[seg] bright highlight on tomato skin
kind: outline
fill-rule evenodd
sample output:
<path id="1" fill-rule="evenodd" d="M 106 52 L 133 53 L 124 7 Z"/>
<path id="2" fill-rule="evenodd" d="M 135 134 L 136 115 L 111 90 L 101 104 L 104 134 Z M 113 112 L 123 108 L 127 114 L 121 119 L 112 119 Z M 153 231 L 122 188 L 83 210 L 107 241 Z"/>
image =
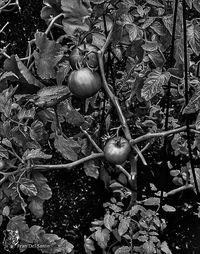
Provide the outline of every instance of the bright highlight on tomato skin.
<path id="1" fill-rule="evenodd" d="M 75 70 L 69 75 L 68 82 L 68 87 L 72 94 L 79 98 L 88 98 L 92 96 L 96 93 L 98 92 L 98 91 L 101 87 L 101 79 L 100 75 L 96 72 L 91 71 L 89 68 L 83 68 L 79 70 Z"/>
<path id="2" fill-rule="evenodd" d="M 4 160 L 0 159 L 0 170 L 4 169 L 5 165 L 5 164 Z"/>
<path id="3" fill-rule="evenodd" d="M 128 158 L 129 155 L 131 151 L 131 147 L 129 143 L 125 138 L 121 137 L 116 137 L 109 140 L 108 141 L 105 146 L 104 149 L 105 158 L 110 162 L 117 165 L 117 164 L 121 164 L 125 162 Z"/>

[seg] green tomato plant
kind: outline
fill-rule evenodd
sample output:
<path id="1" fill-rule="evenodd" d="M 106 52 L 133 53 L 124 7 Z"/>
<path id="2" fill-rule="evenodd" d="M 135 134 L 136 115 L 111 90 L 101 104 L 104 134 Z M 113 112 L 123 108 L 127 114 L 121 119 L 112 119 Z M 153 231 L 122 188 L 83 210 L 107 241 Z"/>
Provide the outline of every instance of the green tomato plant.
<path id="1" fill-rule="evenodd" d="M 131 207 L 131 209 L 129 210 L 124 209 L 124 204 L 121 202 L 117 202 L 116 198 L 112 198 L 110 202 L 106 202 L 104 205 L 106 212 L 104 216 L 101 220 L 93 220 L 91 229 L 92 233 L 89 237 L 85 238 L 85 245 L 84 245 L 86 253 L 90 253 L 96 249 L 100 247 L 105 253 L 131 253 L 131 251 L 134 253 L 170 253 L 169 247 L 165 241 L 161 242 L 159 239 L 159 235 L 166 228 L 166 223 L 164 219 L 160 219 L 155 210 L 147 209 L 143 206 L 138 204 Z M 109 241 L 113 238 L 116 241 Z M 97 246 L 94 244 L 97 243 Z"/>
<path id="2" fill-rule="evenodd" d="M 185 4 L 199 12 L 199 4 L 193 0 L 182 1 L 122 0 L 90 0 L 85 1 L 71 0 L 65 1 L 43 1 L 44 5 L 41 11 L 41 17 L 47 24 L 47 31 L 37 31 L 32 39 L 27 42 L 27 55 L 22 58 L 17 55 L 8 56 L 7 47 L 0 50 L 5 63 L 0 71 L 0 158 L 5 164 L 0 170 L 0 191 L 1 195 L 0 218 L 0 225 L 7 221 L 6 229 L 9 235 L 4 242 L 4 247 L 14 249 L 18 243 L 24 244 L 47 245 L 40 250 L 44 253 L 74 253 L 74 244 L 54 234 L 47 234 L 43 228 L 37 225 L 29 226 L 26 222 L 26 215 L 29 210 L 34 218 L 42 218 L 44 211 L 43 203 L 51 198 L 52 192 L 44 172 L 46 170 L 60 169 L 68 171 L 75 167 L 83 164 L 87 176 L 102 180 L 115 198 L 105 204 L 106 215 L 92 223 L 92 236 L 85 236 L 85 250 L 86 254 L 99 253 L 99 247 L 103 254 L 112 253 L 143 253 L 147 254 L 162 253 L 170 254 L 171 252 L 165 240 L 161 240 L 160 236 L 166 226 L 165 220 L 158 216 L 161 211 L 174 212 L 177 208 L 170 205 L 168 198 L 190 189 L 199 197 L 200 162 L 199 158 L 200 152 L 199 137 L 200 99 L 199 64 L 198 57 L 200 50 L 198 18 L 187 17 Z M 156 180 L 153 173 L 151 178 L 139 181 L 142 175 L 150 174 L 153 167 L 161 164 L 168 174 L 168 179 Z M 51 158 L 54 153 L 61 154 L 64 164 L 52 164 Z M 68 125 L 76 127 L 76 135 L 70 134 L 66 131 Z M 31 88 L 27 93 L 23 93 L 24 86 Z M 166 186 L 169 181 L 171 185 L 170 191 Z M 142 182 L 141 186 L 139 191 L 138 182 Z M 150 193 L 144 191 L 148 188 Z"/>

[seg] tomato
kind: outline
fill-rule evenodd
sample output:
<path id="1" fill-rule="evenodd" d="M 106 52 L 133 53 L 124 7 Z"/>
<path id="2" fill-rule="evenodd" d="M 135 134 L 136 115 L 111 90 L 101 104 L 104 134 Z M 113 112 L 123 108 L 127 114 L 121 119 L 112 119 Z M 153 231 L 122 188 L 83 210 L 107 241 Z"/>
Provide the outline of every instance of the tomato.
<path id="1" fill-rule="evenodd" d="M 4 160 L 0 159 L 0 170 L 4 169 L 5 165 L 5 164 Z"/>
<path id="2" fill-rule="evenodd" d="M 83 68 L 81 69 L 72 71 L 68 79 L 68 87 L 72 94 L 79 98 L 88 98 L 94 95 L 101 87 L 101 78 L 99 74 L 90 70 L 89 68 Z"/>
<path id="3" fill-rule="evenodd" d="M 71 66 L 74 70 L 81 66 L 82 67 L 98 68 L 98 62 L 97 51 L 100 49 L 94 45 L 88 44 L 82 44 L 74 48 L 69 56 L 69 61 Z"/>
<path id="4" fill-rule="evenodd" d="M 104 148 L 104 150 L 105 158 L 110 162 L 114 164 L 120 164 L 124 163 L 127 159 L 131 150 L 131 147 L 129 143 L 125 138 L 121 137 L 114 137 L 116 138 L 111 138 L 106 144 Z"/>

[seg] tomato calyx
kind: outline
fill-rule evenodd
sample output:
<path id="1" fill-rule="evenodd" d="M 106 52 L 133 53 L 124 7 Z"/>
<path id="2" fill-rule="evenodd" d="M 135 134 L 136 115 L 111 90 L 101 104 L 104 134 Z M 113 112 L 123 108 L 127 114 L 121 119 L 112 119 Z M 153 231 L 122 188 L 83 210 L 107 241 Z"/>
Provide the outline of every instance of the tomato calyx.
<path id="1" fill-rule="evenodd" d="M 116 141 L 115 145 L 116 143 L 116 146 L 120 148 L 121 147 L 123 147 L 123 143 L 124 143 L 122 138 L 120 137 L 116 137 L 115 143 Z"/>

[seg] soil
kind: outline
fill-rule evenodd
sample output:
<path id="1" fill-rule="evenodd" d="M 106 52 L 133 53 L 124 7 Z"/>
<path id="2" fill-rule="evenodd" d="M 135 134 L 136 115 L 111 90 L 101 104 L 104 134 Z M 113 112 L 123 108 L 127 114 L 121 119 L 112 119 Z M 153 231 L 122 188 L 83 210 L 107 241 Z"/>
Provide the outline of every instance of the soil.
<path id="1" fill-rule="evenodd" d="M 57 171 L 46 172 L 45 175 L 48 179 L 49 186 L 51 187 L 53 195 L 51 199 L 45 203 L 45 214 L 42 220 L 33 220 L 29 223 L 42 225 L 47 233 L 54 233 L 61 237 L 65 238 L 75 246 L 75 253 L 84 253 L 83 244 L 84 235 L 89 235 L 89 229 L 91 221 L 95 218 L 100 218 L 104 212 L 102 204 L 109 199 L 109 193 L 105 190 L 103 182 L 86 176 L 82 167 L 77 167 L 69 172 Z M 9 24 L 5 30 L 6 35 L 2 35 L 0 43 L 1 48 L 10 43 L 7 54 L 18 54 L 19 58 L 25 55 L 27 47 L 27 41 L 34 38 L 34 34 L 36 30 L 45 31 L 46 27 L 45 22 L 40 17 L 40 11 L 42 7 L 42 0 L 20 0 L 21 13 L 17 12 L 12 14 L 4 12 L 0 14 L 0 20 L 1 28 L 8 20 Z M 168 242 L 173 254 L 200 254 L 200 219 L 193 213 L 197 212 L 197 208 L 193 205 L 196 200 L 195 194 L 189 192 L 186 196 L 178 197 L 181 202 L 185 202 L 185 207 L 180 207 L 175 213 L 168 215 L 164 215 L 168 221 L 168 226 L 163 237 Z M 30 249 L 23 253 L 34 254 L 41 253 L 34 249 Z M 58 157 L 52 164 L 61 162 Z M 2 250 L 1 253 L 8 253 Z M 3 235 L 1 231 L 1 240 Z M 13 253 L 17 253 L 16 249 Z"/>

